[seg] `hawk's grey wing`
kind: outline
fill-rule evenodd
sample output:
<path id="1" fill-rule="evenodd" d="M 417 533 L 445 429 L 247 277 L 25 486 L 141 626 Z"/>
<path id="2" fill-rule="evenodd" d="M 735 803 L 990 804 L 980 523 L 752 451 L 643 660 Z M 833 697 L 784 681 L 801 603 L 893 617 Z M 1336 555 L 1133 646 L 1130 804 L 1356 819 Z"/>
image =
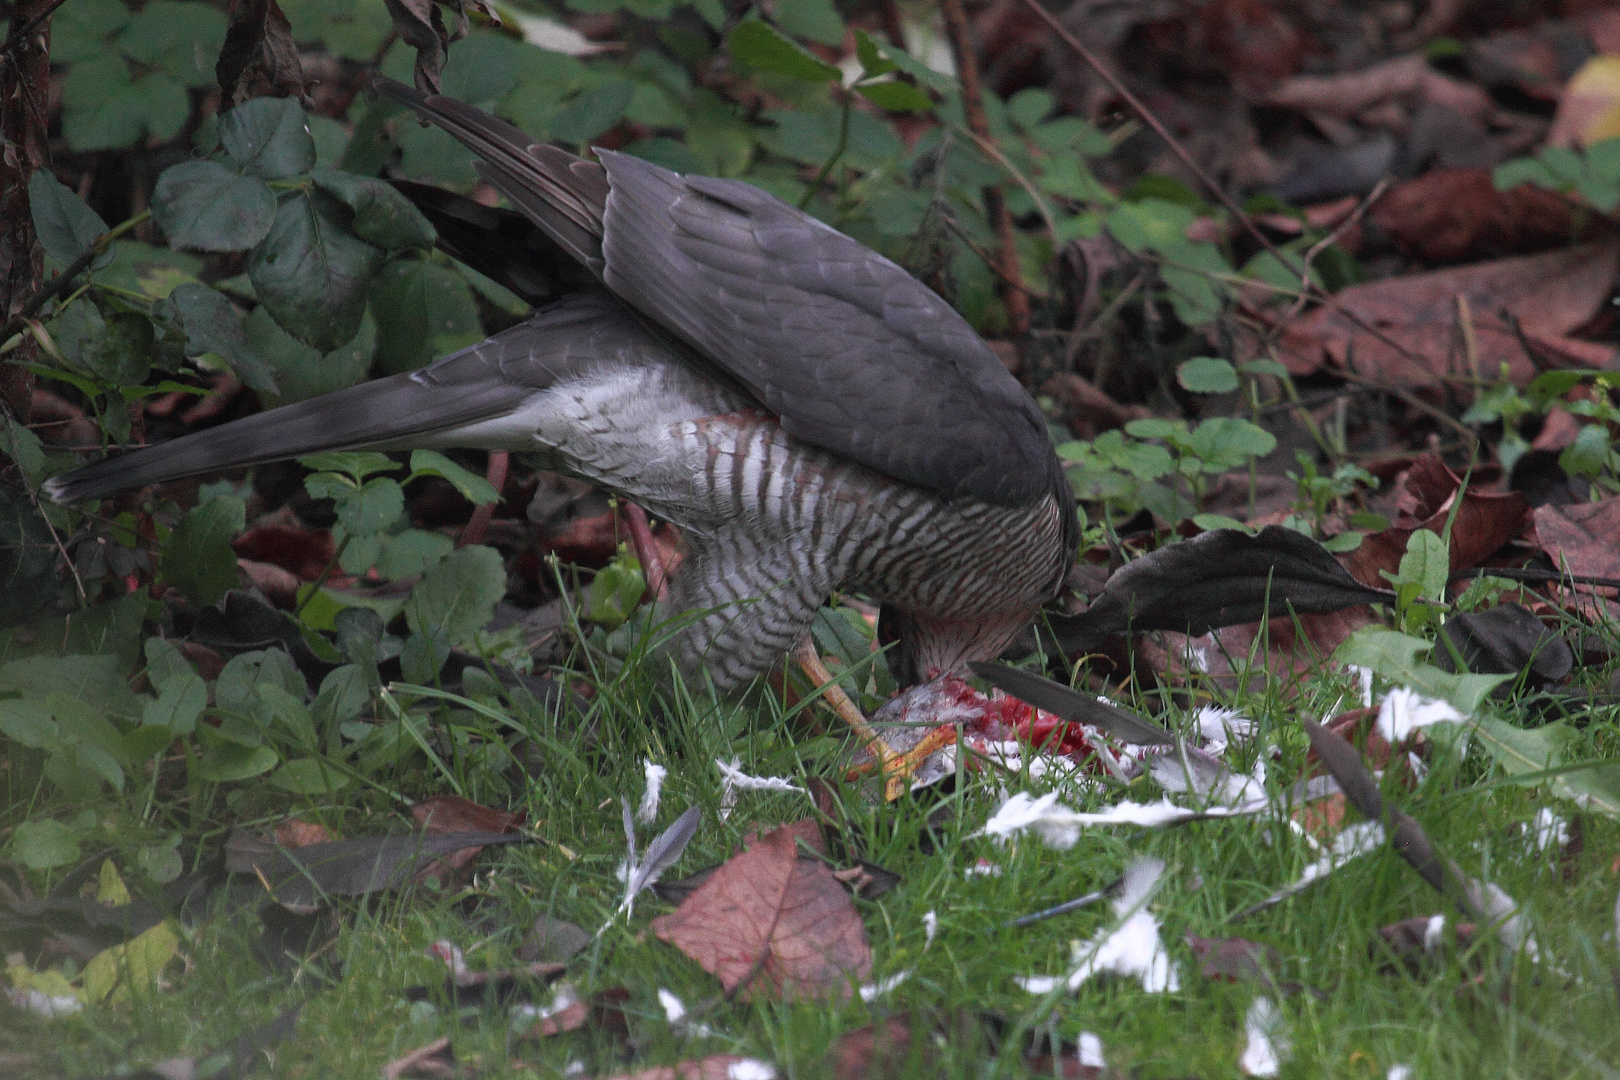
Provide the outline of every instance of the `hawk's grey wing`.
<path id="1" fill-rule="evenodd" d="M 97 462 L 49 480 L 44 489 L 57 502 L 74 502 L 190 475 L 293 458 L 324 451 L 369 448 L 404 448 L 448 441 L 439 437 L 517 412 L 538 392 L 613 355 L 645 352 L 649 334 L 621 303 L 599 290 L 569 298 L 540 311 L 522 324 L 419 370 L 361 384 Z M 518 432 L 516 448 L 528 448 Z"/>
<path id="2" fill-rule="evenodd" d="M 479 172 L 628 303 L 734 377 L 796 437 L 928 490 L 1015 506 L 1065 488 L 1038 407 L 950 305 L 895 264 L 752 185 L 736 181 L 682 176 L 627 155 L 602 151 L 602 166 L 576 158 L 464 103 L 380 79 L 378 89 L 436 122 L 480 156 Z"/>

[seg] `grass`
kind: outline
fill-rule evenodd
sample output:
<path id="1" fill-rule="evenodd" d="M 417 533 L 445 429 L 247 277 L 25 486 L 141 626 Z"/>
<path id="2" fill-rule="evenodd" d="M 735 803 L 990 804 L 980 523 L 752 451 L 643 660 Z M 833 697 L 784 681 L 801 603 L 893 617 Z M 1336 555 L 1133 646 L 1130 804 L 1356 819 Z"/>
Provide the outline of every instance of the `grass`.
<path id="1" fill-rule="evenodd" d="M 827 1049 L 839 1036 L 891 1015 L 943 1032 L 929 1055 L 885 1074 L 921 1078 L 1054 1075 L 1028 1072 L 1020 1040 L 991 1047 L 979 1015 L 1073 1039 L 1083 1030 L 1099 1034 L 1110 1063 L 1141 1077 L 1236 1077 L 1246 1014 L 1260 987 L 1204 977 L 1181 935 L 1242 936 L 1273 946 L 1282 959 L 1274 978 L 1311 987 L 1280 1002 L 1293 1055 L 1282 1076 L 1383 1077 L 1398 1063 L 1420 1076 L 1582 1077 L 1612 1075 L 1620 1054 L 1614 979 L 1617 823 L 1589 814 L 1572 883 L 1523 828 L 1543 805 L 1573 815 L 1542 789 L 1478 784 L 1499 777 L 1482 755 L 1463 756 L 1461 740 L 1436 736 L 1432 771 L 1413 791 L 1388 782 L 1385 791 L 1471 874 L 1498 884 L 1525 905 L 1540 949 L 1540 962 L 1507 954 L 1490 939 L 1418 973 L 1400 968 L 1374 947 L 1380 925 L 1451 911 L 1389 848 L 1351 863 L 1292 899 L 1234 925 L 1227 917 L 1294 879 L 1315 854 L 1280 814 L 1162 829 L 1090 828 L 1071 851 L 1051 851 L 1031 836 L 1006 845 L 975 835 L 1006 791 L 1043 790 L 1042 784 L 979 773 L 956 795 L 907 797 L 887 807 L 846 799 L 864 857 L 901 875 L 901 885 L 874 902 L 857 901 L 872 943 L 874 980 L 909 970 L 907 981 L 874 1003 L 722 1001 L 701 1016 L 716 1036 L 686 1041 L 665 1022 L 656 991 L 667 987 L 694 1010 L 717 994 L 717 982 L 648 929 L 665 905 L 644 895 L 630 920 L 613 917 L 623 890 L 614 873 L 625 852 L 619 798 L 639 799 L 646 757 L 669 767 L 658 821 L 642 830 L 643 843 L 690 805 L 702 806 L 705 821 L 671 877 L 726 859 L 750 830 L 804 817 L 810 806 L 802 795 L 744 792 L 723 821 L 717 756 L 759 775 L 832 775 L 842 741 L 806 732 L 808 713 L 788 715 L 767 697 L 743 705 L 687 696 L 666 716 L 634 667 L 606 686 L 591 717 L 512 718 L 535 735 L 539 761 L 519 784 L 463 759 L 457 779 L 470 799 L 526 807 L 536 844 L 486 853 L 471 887 L 450 896 L 425 889 L 346 905 L 342 931 L 329 953 L 343 974 L 309 963 L 289 976 L 269 974 L 252 956 L 256 917 L 222 909 L 196 927 L 164 990 L 137 1007 L 91 1007 L 70 1020 L 43 1021 L 8 1012 L 0 1029 L 0 1071 L 16 1077 L 101 1076 L 172 1056 L 210 1054 L 297 1001 L 306 1001 L 294 1037 L 272 1048 L 267 1076 L 374 1079 L 385 1062 L 443 1035 L 483 1076 L 553 1076 L 579 1061 L 595 1076 L 629 1070 L 611 1042 L 590 1031 L 517 1042 L 502 1011 L 406 1003 L 403 987 L 443 981 L 444 967 L 425 952 L 440 937 L 461 945 L 474 968 L 506 968 L 524 932 L 540 914 L 607 931 L 570 964 L 568 977 L 582 993 L 624 986 L 638 1068 L 721 1052 L 770 1059 L 785 1077 L 831 1076 Z M 1164 859 L 1169 869 L 1152 903 L 1183 984 L 1177 993 L 1146 994 L 1135 981 L 1104 977 L 1046 1003 L 1016 986 L 1014 976 L 1065 972 L 1073 939 L 1086 939 L 1113 919 L 1105 904 L 1015 930 L 1000 924 L 1100 887 L 1144 853 Z M 1348 677 L 1322 673 L 1286 700 L 1277 688 L 1223 700 L 1260 721 L 1259 745 L 1276 748 L 1270 789 L 1281 792 L 1305 767 L 1298 715 L 1319 716 L 1352 691 Z M 331 804 L 280 805 L 349 836 L 401 827 L 386 798 L 370 793 Z M 426 769 L 389 781 L 418 796 L 447 790 L 445 777 Z M 1593 715 L 1586 732 L 1599 746 L 1619 733 L 1612 713 Z M 1064 801 L 1087 810 L 1119 796 L 1072 787 Z M 980 857 L 1001 866 L 999 877 L 967 874 Z M 937 914 L 937 938 L 925 946 L 924 913 Z M 1144 779 L 1130 797 L 1157 797 Z"/>

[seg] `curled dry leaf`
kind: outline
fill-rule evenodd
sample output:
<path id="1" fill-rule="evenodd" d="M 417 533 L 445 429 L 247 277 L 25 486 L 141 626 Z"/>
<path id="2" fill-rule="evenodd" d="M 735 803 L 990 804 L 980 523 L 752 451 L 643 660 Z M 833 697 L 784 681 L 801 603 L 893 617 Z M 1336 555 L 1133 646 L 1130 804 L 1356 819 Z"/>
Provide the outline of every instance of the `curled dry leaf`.
<path id="1" fill-rule="evenodd" d="M 303 75 L 297 46 L 292 37 L 290 22 L 275 0 L 237 0 L 232 8 L 230 25 L 215 67 L 215 77 L 221 89 L 222 110 L 263 92 L 255 83 L 260 80 L 276 92 L 306 100 Z"/>
<path id="2" fill-rule="evenodd" d="M 440 89 L 440 74 L 447 59 L 449 43 L 465 38 L 469 31 L 468 9 L 478 12 L 496 26 L 502 25 L 500 18 L 484 0 L 384 0 L 400 38 L 417 51 L 414 73 L 415 87 L 427 93 L 438 93 Z M 454 12 L 454 22 L 449 28 L 445 26 L 439 3 Z"/>
<path id="3" fill-rule="evenodd" d="M 1608 240 L 1533 255 L 1513 257 L 1351 286 L 1336 293 L 1334 306 L 1324 306 L 1282 330 L 1279 356 L 1298 376 L 1318 370 L 1325 360 L 1389 385 L 1433 385 L 1448 375 L 1470 376 L 1470 362 L 1458 347 L 1459 295 L 1468 302 L 1476 351 L 1472 366 L 1490 377 L 1505 363 L 1515 385 L 1524 386 L 1538 371 L 1526 348 L 1582 352 L 1581 344 L 1566 337 L 1606 303 L 1620 258 L 1620 242 Z M 1613 348 L 1601 346 L 1598 353 L 1612 356 Z"/>
<path id="4" fill-rule="evenodd" d="M 526 809 L 513 812 L 494 809 L 453 794 L 432 797 L 413 804 L 411 810 L 412 816 L 427 834 L 444 834 L 461 832 L 513 833 L 519 829 L 527 815 Z M 483 848 L 475 846 L 460 849 L 436 860 L 420 872 L 417 881 L 435 879 L 444 882 L 479 855 Z"/>
<path id="5" fill-rule="evenodd" d="M 1392 186 L 1367 216 L 1403 254 L 1432 263 L 1457 263 L 1466 259 L 1530 253 L 1564 245 L 1594 228 L 1588 214 L 1584 221 L 1575 207 L 1558 193 L 1526 183 L 1502 192 L 1497 189 L 1487 168 L 1438 168 Z"/>
<path id="6" fill-rule="evenodd" d="M 776 997 L 846 996 L 870 974 L 871 954 L 862 923 L 845 888 L 819 860 L 799 858 L 794 831 L 778 828 L 729 860 L 686 898 L 676 912 L 653 921 L 654 932 L 718 977 L 727 991 L 763 992 Z"/>
<path id="7" fill-rule="evenodd" d="M 1620 534 L 1620 495 L 1592 504 L 1560 506 L 1547 505 L 1536 508 L 1533 514 L 1533 535 L 1536 544 L 1556 568 L 1570 573 L 1598 577 L 1620 578 L 1620 547 L 1615 544 L 1615 537 Z M 1590 616 L 1610 609 L 1610 602 L 1597 600 L 1596 596 L 1610 596 L 1610 589 L 1591 586 L 1570 586 L 1585 599 L 1577 603 L 1577 609 Z"/>
<path id="8" fill-rule="evenodd" d="M 537 1039 L 550 1037 L 583 1028 L 617 1037 L 627 1036 L 629 1032 L 628 1022 L 623 1010 L 624 1004 L 630 1000 L 630 992 L 621 986 L 595 993 L 587 1000 L 573 998 L 565 1003 L 562 1008 L 538 1017 L 532 1025 L 520 1034 L 520 1038 Z"/>
<path id="9" fill-rule="evenodd" d="M 1425 455 L 1399 476 L 1394 484 L 1395 514 L 1391 527 L 1365 537 L 1361 545 L 1344 559 L 1349 572 L 1362 583 L 1384 583 L 1379 571 L 1397 572 L 1411 535 L 1422 528 L 1442 536 L 1463 481 L 1434 455 Z M 1519 492 L 1491 493 L 1480 491 L 1471 483 L 1457 509 L 1450 537 L 1450 568 L 1453 573 L 1481 565 L 1486 558 L 1521 533 L 1529 502 Z"/>

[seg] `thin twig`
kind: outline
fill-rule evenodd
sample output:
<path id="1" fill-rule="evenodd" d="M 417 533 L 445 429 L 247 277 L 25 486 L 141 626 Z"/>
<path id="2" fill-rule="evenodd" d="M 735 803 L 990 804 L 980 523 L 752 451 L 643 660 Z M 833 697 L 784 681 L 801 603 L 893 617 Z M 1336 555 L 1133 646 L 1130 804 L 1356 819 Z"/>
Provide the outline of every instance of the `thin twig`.
<path id="1" fill-rule="evenodd" d="M 1011 216 L 999 185 L 988 185 L 982 191 L 986 213 L 996 237 L 1001 278 L 1008 285 L 1002 294 L 1012 334 L 1016 339 L 1027 335 L 1030 322 L 1029 292 L 1023 288 Z M 941 0 L 941 9 L 955 55 L 967 127 L 977 141 L 989 142 L 991 133 L 985 111 L 977 57 L 962 0 Z"/>
<path id="2" fill-rule="evenodd" d="M 1301 291 L 1294 303 L 1281 319 L 1273 324 L 1272 335 L 1274 335 L 1300 314 L 1311 296 L 1312 284 L 1310 273 L 1314 259 L 1339 240 L 1346 231 L 1360 222 L 1370 210 L 1383 196 L 1392 184 L 1391 178 L 1387 176 L 1379 181 L 1371 193 L 1332 231 L 1312 245 L 1304 254 L 1301 270 Z"/>

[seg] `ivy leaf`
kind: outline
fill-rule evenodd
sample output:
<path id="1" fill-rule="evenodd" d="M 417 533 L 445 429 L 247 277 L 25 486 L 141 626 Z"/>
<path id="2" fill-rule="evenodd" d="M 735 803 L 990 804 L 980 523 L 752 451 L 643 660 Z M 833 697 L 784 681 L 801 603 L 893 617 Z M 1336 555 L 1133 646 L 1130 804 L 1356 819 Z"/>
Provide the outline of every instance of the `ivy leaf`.
<path id="1" fill-rule="evenodd" d="M 437 475 L 450 482 L 463 496 L 476 505 L 498 503 L 502 496 L 486 479 L 464 468 L 437 451 L 420 449 L 413 451 L 410 462 L 412 476 L 421 475 Z"/>
<path id="2" fill-rule="evenodd" d="M 30 208 L 36 232 L 46 253 L 65 267 L 86 252 L 108 229 L 103 219 L 70 189 L 60 183 L 48 169 L 37 169 L 30 179 L 28 189 Z M 93 261 L 91 269 L 101 269 L 111 262 L 113 256 L 109 250 Z"/>
<path id="3" fill-rule="evenodd" d="M 366 305 L 366 286 L 384 259 L 383 252 L 348 233 L 337 224 L 329 195 L 300 193 L 284 202 L 276 212 L 269 233 L 251 255 L 248 273 L 259 299 L 283 329 L 322 352 L 330 351 L 356 337 Z"/>
<path id="4" fill-rule="evenodd" d="M 488 546 L 470 545 L 456 551 L 426 572 L 414 588 L 405 609 L 410 630 L 425 636 L 438 636 L 453 644 L 470 640 L 487 624 L 506 589 L 506 573 L 500 554 Z"/>
<path id="5" fill-rule="evenodd" d="M 437 238 L 435 228 L 408 199 L 391 185 L 382 181 L 329 168 L 318 168 L 311 174 L 314 184 L 355 212 L 351 227 L 358 237 L 390 252 L 433 247 Z"/>
<path id="6" fill-rule="evenodd" d="M 821 82 L 841 77 L 839 69 L 821 61 L 762 21 L 755 19 L 739 23 L 727 37 L 727 48 L 734 59 L 754 69 L 808 82 Z"/>
<path id="7" fill-rule="evenodd" d="M 266 238 L 278 217 L 275 196 L 266 184 L 256 177 L 240 176 L 216 161 L 189 161 L 170 167 L 158 177 L 152 203 L 153 218 L 169 239 L 171 248 L 218 252 L 247 250 Z"/>
<path id="8" fill-rule="evenodd" d="M 214 603 L 239 584 L 237 558 L 230 546 L 230 539 L 245 526 L 245 505 L 242 500 L 228 496 L 217 496 L 191 510 L 171 534 L 161 559 L 161 576 L 195 603 L 201 605 Z"/>
<path id="9" fill-rule="evenodd" d="M 235 375 L 248 387 L 273 394 L 277 392 L 277 385 L 271 367 L 251 348 L 240 317 L 228 300 L 215 290 L 194 282 L 186 282 L 175 288 L 169 298 L 181 317 L 187 341 L 186 354 L 193 357 L 211 352 L 226 361 Z"/>
<path id="10" fill-rule="evenodd" d="M 226 113 L 219 121 L 219 134 L 222 145 L 248 174 L 265 179 L 279 179 L 309 172 L 315 165 L 315 145 L 309 131 L 304 111 L 295 99 L 262 97 L 247 101 Z"/>

